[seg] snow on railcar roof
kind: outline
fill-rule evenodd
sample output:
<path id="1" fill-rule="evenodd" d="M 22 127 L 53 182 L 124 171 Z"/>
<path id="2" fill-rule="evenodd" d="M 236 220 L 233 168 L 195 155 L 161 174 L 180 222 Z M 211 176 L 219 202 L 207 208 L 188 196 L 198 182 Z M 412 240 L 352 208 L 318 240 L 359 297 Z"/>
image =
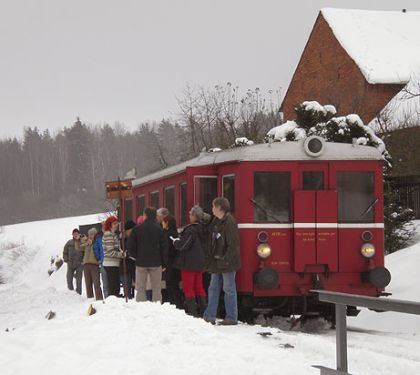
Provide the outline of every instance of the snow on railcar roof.
<path id="1" fill-rule="evenodd" d="M 341 45 L 355 62 L 368 82 L 372 84 L 404 84 L 410 81 L 412 75 L 420 72 L 420 12 L 384 11 L 324 8 L 320 11 L 331 28 L 335 36 Z"/>
<path id="2" fill-rule="evenodd" d="M 311 157 L 306 154 L 304 150 L 304 140 L 290 142 L 277 142 L 260 144 L 242 147 L 238 147 L 226 150 L 214 152 L 201 152 L 199 156 L 184 162 L 161 170 L 137 179 L 133 181 L 133 186 L 144 184 L 164 177 L 168 177 L 184 171 L 188 167 L 192 167 L 205 166 L 228 162 L 243 161 L 265 161 L 324 160 L 383 160 L 381 153 L 378 149 L 372 146 L 327 142 L 325 144 L 325 151 L 318 157 Z"/>

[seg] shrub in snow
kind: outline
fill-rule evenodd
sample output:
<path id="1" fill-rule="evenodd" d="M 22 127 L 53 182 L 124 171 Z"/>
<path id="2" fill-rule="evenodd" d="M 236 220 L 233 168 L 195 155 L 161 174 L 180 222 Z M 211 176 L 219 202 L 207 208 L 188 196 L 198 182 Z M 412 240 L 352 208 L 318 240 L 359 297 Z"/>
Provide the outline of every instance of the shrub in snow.
<path id="1" fill-rule="evenodd" d="M 255 143 L 251 140 L 247 140 L 249 139 L 245 137 L 240 137 L 235 139 L 235 143 L 233 147 L 237 147 L 248 146 L 253 145 Z"/>
<path id="2" fill-rule="evenodd" d="M 307 135 L 311 135 L 311 131 L 315 130 L 316 126 L 320 124 L 324 124 L 335 115 L 336 111 L 334 106 L 329 105 L 328 110 L 317 102 L 315 101 L 306 101 L 300 104 L 295 108 L 296 116 L 296 122 L 300 128 L 304 129 Z"/>
<path id="3" fill-rule="evenodd" d="M 299 128 L 295 121 L 287 121 L 287 122 L 279 126 L 272 128 L 267 134 L 265 138 L 265 142 L 276 141 L 282 142 L 287 141 L 291 141 L 303 139 L 306 137 L 306 133 L 303 129 Z"/>
<path id="4" fill-rule="evenodd" d="M 295 108 L 296 116 L 296 120 L 287 122 L 270 130 L 265 137 L 265 142 L 271 142 L 276 141 L 280 142 L 300 140 L 312 135 L 316 135 L 321 137 L 330 142 L 345 143 L 355 143 L 361 145 L 367 145 L 376 147 L 382 154 L 385 164 L 384 172 L 387 173 L 392 168 L 391 157 L 386 148 L 382 139 L 380 139 L 370 127 L 366 126 L 357 114 L 352 114 L 345 116 L 336 116 L 336 110 L 334 106 L 330 105 L 321 106 L 317 101 L 305 101 Z M 414 216 L 412 210 L 399 206 L 396 202 L 397 198 L 393 192 L 392 188 L 385 184 L 384 191 L 385 208 L 384 212 L 385 234 L 385 249 L 388 254 L 406 246 L 414 235 L 414 227 L 412 220 Z"/>
<path id="5" fill-rule="evenodd" d="M 211 148 L 207 151 L 210 152 L 218 152 L 223 150 L 220 148 L 214 147 L 216 148 Z"/>
<path id="6" fill-rule="evenodd" d="M 296 116 L 296 120 L 287 122 L 270 130 L 267 134 L 266 141 L 291 141 L 303 139 L 308 136 L 315 135 L 325 138 L 328 142 L 347 143 L 352 143 L 354 138 L 357 144 L 374 146 L 380 150 L 387 165 L 391 167 L 391 157 L 387 151 L 384 143 L 375 133 L 372 129 L 365 125 L 358 115 L 352 114 L 345 116 L 336 116 L 336 110 L 334 106 L 330 105 L 323 106 L 315 101 L 306 101 L 295 108 Z"/>
<path id="7" fill-rule="evenodd" d="M 55 257 L 51 257 L 50 263 L 50 267 L 48 270 L 48 275 L 50 276 L 60 268 L 64 263 L 63 259 L 57 255 Z"/>

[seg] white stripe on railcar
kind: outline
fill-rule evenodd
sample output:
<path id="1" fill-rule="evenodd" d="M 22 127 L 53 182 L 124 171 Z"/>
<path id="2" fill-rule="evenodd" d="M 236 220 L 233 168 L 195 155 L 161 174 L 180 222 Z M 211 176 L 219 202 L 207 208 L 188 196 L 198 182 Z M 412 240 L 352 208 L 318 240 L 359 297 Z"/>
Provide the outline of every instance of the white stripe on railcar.
<path id="1" fill-rule="evenodd" d="M 290 224 L 272 223 L 239 223 L 238 226 L 241 229 L 288 229 L 295 228 L 299 229 L 308 228 L 344 228 L 348 229 L 353 228 L 367 228 L 365 229 L 374 228 L 384 228 L 384 223 L 294 223 Z"/>

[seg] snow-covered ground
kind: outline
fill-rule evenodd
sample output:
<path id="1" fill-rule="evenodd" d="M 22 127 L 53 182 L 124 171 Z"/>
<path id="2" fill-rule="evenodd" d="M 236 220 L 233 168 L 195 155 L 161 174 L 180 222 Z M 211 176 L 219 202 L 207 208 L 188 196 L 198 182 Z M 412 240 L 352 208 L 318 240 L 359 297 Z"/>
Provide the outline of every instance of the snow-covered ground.
<path id="1" fill-rule="evenodd" d="M 125 302 L 120 299 L 108 298 L 105 303 L 92 302 L 98 312 L 90 317 L 86 313 L 91 301 L 65 289 L 65 266 L 49 277 L 47 272 L 51 257 L 61 253 L 64 244 L 75 226 L 99 221 L 98 215 L 35 222 L 3 227 L 0 233 L 0 272 L 7 282 L 0 286 L 0 374 L 102 374 L 185 374 L 189 373 L 206 374 L 319 374 L 311 365 L 335 366 L 335 332 L 322 327 L 316 334 L 241 324 L 233 327 L 213 326 L 189 316 L 167 304 Z M 349 371 L 354 374 L 420 374 L 420 318 L 409 315 L 363 311 L 360 317 L 351 319 L 350 323 L 354 328 L 349 333 Z M 395 297 L 420 301 L 419 283 L 420 255 L 420 243 L 386 258 L 393 277 L 389 290 Z M 53 320 L 47 320 L 44 316 L 51 310 L 57 314 Z M 262 337 L 259 332 L 270 332 L 270 336 Z"/>

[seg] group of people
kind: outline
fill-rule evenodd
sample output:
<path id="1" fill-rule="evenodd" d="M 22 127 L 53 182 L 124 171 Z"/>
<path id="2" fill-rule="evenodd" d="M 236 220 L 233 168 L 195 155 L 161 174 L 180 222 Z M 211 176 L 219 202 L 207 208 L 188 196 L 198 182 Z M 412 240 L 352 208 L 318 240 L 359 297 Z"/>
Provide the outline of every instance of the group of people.
<path id="1" fill-rule="evenodd" d="M 73 290 L 73 279 L 76 278 L 76 291 L 81 295 L 82 285 L 82 275 L 84 273 L 87 297 L 101 300 L 109 295 L 120 296 L 121 282 L 130 298 L 135 296 L 137 303 L 149 300 L 157 302 L 167 301 L 180 308 L 184 305 L 185 311 L 192 316 L 201 317 L 208 322 L 215 324 L 217 315 L 221 290 L 224 291 L 225 318 L 219 323 L 223 325 L 236 325 L 238 320 L 237 297 L 235 275 L 240 266 L 240 255 L 239 232 L 236 222 L 230 211 L 229 201 L 223 197 L 213 199 L 212 206 L 213 219 L 198 206 L 192 207 L 189 213 L 189 224 L 178 233 L 176 221 L 166 208 L 155 209 L 149 206 L 135 224 L 132 220 L 125 223 L 124 238 L 120 237 L 118 219 L 114 216 L 109 217 L 102 224 L 102 232 L 98 233 L 95 228 L 89 229 L 87 237 L 81 238 L 78 228 L 73 230 L 73 238 L 65 244 L 63 257 L 68 266 L 67 275 L 68 289 Z M 210 273 L 210 283 L 207 294 L 202 277 Z M 166 283 L 166 287 L 162 297 L 162 282 Z"/>

